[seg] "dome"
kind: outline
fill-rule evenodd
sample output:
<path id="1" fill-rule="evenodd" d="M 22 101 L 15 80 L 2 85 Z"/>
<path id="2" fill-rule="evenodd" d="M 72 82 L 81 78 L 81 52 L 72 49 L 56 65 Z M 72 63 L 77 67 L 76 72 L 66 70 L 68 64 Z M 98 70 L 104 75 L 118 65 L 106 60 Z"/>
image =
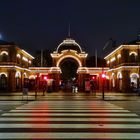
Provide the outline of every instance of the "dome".
<path id="1" fill-rule="evenodd" d="M 65 40 L 63 40 L 63 42 L 58 45 L 60 46 L 58 46 L 56 51 L 58 52 L 56 53 L 59 53 L 64 50 L 74 50 L 78 52 L 78 53 L 82 53 L 82 50 L 79 44 L 74 40 L 70 38 L 69 38 Z"/>

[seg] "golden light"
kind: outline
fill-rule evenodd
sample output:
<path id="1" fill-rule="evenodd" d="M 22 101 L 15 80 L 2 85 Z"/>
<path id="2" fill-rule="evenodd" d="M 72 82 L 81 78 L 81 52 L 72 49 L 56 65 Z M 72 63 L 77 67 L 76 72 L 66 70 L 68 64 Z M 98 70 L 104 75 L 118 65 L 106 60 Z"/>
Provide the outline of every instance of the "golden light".
<path id="1" fill-rule="evenodd" d="M 2 51 L 0 54 L 1 55 L 8 55 L 8 52 L 6 51 Z"/>
<path id="2" fill-rule="evenodd" d="M 82 66 L 81 61 L 76 57 L 72 55 L 66 55 L 68 56 L 64 56 L 59 59 L 56 65 L 58 68 L 60 64 L 63 59 L 68 58 L 72 58 L 76 60 L 78 63 L 80 68 Z"/>

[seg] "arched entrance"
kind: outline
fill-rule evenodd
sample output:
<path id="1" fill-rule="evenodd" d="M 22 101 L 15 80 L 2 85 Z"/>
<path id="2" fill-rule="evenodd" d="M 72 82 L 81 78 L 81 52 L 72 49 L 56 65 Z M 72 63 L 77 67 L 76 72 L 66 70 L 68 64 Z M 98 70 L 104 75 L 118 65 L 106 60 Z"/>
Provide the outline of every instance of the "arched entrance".
<path id="1" fill-rule="evenodd" d="M 3 73 L 1 74 L 0 75 L 0 90 L 6 90 L 7 86 L 7 75 Z"/>
<path id="2" fill-rule="evenodd" d="M 61 70 L 61 76 L 60 74 L 61 84 L 61 88 L 65 91 L 71 92 L 70 91 L 72 90 L 72 86 L 77 82 L 77 70 L 79 66 L 77 61 L 73 58 L 67 58 L 63 59 L 60 63 L 59 66 Z"/>
<path id="3" fill-rule="evenodd" d="M 21 79 L 21 72 L 19 71 L 17 71 L 15 75 L 16 83 L 16 88 L 17 90 L 20 89 Z"/>
<path id="4" fill-rule="evenodd" d="M 138 83 L 139 75 L 136 73 L 132 73 L 130 76 L 130 83 L 131 85 L 130 86 L 134 85 L 132 86 L 136 88 L 138 87 Z"/>
<path id="5" fill-rule="evenodd" d="M 122 89 L 122 73 L 120 72 L 117 73 L 118 86 L 118 90 L 121 91 Z"/>
<path id="6" fill-rule="evenodd" d="M 68 88 L 68 91 L 72 90 L 72 85 L 76 85 L 79 86 L 78 84 L 83 82 L 84 78 L 83 75 L 85 75 L 85 71 L 86 61 L 87 53 L 84 52 L 78 43 L 76 43 L 76 41 L 70 38 L 65 39 L 63 42 L 59 44 L 56 50 L 51 54 L 53 62 L 53 65 L 51 73 L 53 79 L 58 83 L 59 83 L 59 87 L 61 84 L 61 88 L 66 88 L 66 91 Z"/>
<path id="7" fill-rule="evenodd" d="M 77 74 L 78 64 L 73 58 L 67 58 L 63 60 L 60 64 L 60 68 L 62 73 L 61 74 L 61 79 L 66 81 L 71 80 L 77 78 Z"/>

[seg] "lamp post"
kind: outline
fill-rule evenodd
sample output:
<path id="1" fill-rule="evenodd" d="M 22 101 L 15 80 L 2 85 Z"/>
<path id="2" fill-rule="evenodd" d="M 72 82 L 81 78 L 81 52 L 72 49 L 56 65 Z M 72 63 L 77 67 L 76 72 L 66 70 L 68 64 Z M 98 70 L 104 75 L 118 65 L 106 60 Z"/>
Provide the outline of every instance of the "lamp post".
<path id="1" fill-rule="evenodd" d="M 102 77 L 102 98 L 104 101 L 104 79 Z"/>
<path id="2" fill-rule="evenodd" d="M 101 74 L 102 80 L 102 98 L 104 101 L 105 96 L 104 91 L 105 80 L 106 76 L 103 70 L 102 71 L 102 76 Z"/>
<path id="3" fill-rule="evenodd" d="M 111 38 L 105 43 L 105 44 L 102 50 L 103 53 L 108 47 L 115 48 L 116 46 L 116 41 Z M 104 64 L 102 64 L 102 98 L 104 101 L 104 90 L 105 86 L 104 88 L 105 83 L 106 75 L 104 72 L 104 68 L 103 70 L 104 66 Z"/>
<path id="4" fill-rule="evenodd" d="M 103 57 L 102 64 L 102 72 L 101 76 L 102 80 L 102 98 L 104 101 L 104 85 L 105 84 L 104 77 L 105 79 L 104 75 L 105 77 L 104 70 L 104 59 Z M 104 51 L 104 47 L 103 50 L 101 51 Z M 106 48 L 106 45 L 105 46 Z"/>
<path id="5" fill-rule="evenodd" d="M 104 88 L 105 82 L 105 80 L 106 76 L 104 72 L 104 59 L 103 57 L 102 68 L 102 72 L 101 76 L 102 80 L 102 97 L 103 101 L 105 97 L 105 91 L 104 93 L 105 88 L 104 90 L 105 86 Z M 108 48 L 109 44 L 110 46 L 110 41 L 112 44 L 112 38 L 108 40 L 105 44 L 102 50 L 103 53 L 105 49 Z"/>
<path id="6" fill-rule="evenodd" d="M 104 78 L 103 80 L 102 83 L 103 81 L 102 90 L 102 95 L 103 101 L 105 97 L 104 88 Z"/>

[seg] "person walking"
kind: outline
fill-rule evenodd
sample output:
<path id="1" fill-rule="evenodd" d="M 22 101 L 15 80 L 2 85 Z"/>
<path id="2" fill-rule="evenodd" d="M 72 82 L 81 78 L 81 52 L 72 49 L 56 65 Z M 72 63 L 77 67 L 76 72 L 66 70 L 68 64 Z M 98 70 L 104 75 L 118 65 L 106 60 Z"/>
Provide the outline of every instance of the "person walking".
<path id="1" fill-rule="evenodd" d="M 43 96 L 45 96 L 45 93 L 47 89 L 46 84 L 44 84 L 43 87 Z"/>
<path id="2" fill-rule="evenodd" d="M 95 89 L 94 81 L 90 81 L 90 90 L 91 94 L 93 94 Z"/>
<path id="3" fill-rule="evenodd" d="M 35 101 L 37 98 L 38 86 L 36 84 L 35 87 Z"/>

